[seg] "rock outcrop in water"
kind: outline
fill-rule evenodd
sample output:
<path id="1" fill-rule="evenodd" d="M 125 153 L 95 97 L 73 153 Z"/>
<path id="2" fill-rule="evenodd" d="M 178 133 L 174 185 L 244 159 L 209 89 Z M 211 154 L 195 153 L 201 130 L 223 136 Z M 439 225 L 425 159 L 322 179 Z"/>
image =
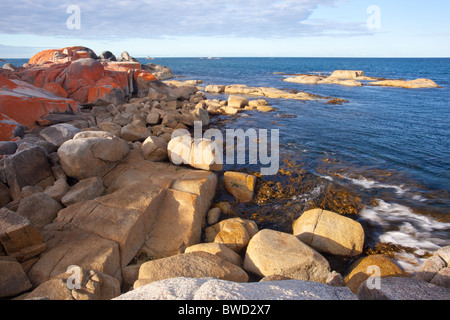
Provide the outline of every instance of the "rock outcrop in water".
<path id="1" fill-rule="evenodd" d="M 302 74 L 284 78 L 283 81 L 304 84 L 335 84 L 353 87 L 360 87 L 364 85 L 395 87 L 412 89 L 427 88 L 439 88 L 439 86 L 433 81 L 429 79 L 420 79 L 405 81 L 407 80 L 392 80 L 365 76 L 364 71 L 346 70 L 336 70 L 329 76 Z"/>

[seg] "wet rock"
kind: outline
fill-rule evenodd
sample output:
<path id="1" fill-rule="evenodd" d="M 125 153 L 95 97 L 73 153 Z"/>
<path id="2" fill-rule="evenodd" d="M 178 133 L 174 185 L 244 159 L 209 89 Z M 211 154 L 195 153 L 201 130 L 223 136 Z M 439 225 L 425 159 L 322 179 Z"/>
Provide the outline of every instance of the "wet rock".
<path id="1" fill-rule="evenodd" d="M 238 108 L 243 108 L 249 104 L 247 103 L 249 103 L 247 99 L 243 97 L 234 95 L 230 95 L 228 98 L 228 105 L 229 107 Z"/>
<path id="2" fill-rule="evenodd" d="M 220 93 L 224 93 L 226 85 L 209 85 L 205 87 L 205 92 L 215 93 L 220 94 Z"/>
<path id="3" fill-rule="evenodd" d="M 293 235 L 272 230 L 265 229 L 258 232 L 250 241 L 247 248 L 244 261 L 244 269 L 262 277 L 275 274 L 289 277 L 293 279 L 315 281 L 325 283 L 330 272 L 330 267 L 328 261 L 317 252 L 299 240 Z"/>
<path id="4" fill-rule="evenodd" d="M 239 202 L 243 203 L 252 201 L 256 183 L 256 176 L 238 172 L 228 171 L 224 173 L 224 183 L 226 188 L 235 198 Z"/>
<path id="5" fill-rule="evenodd" d="M 384 80 L 373 82 L 371 82 L 371 85 L 376 86 L 382 86 L 395 87 L 411 89 L 426 88 L 439 88 L 439 86 L 433 81 L 429 79 L 417 79 L 415 80 L 411 80 L 407 81 L 403 80 Z"/>

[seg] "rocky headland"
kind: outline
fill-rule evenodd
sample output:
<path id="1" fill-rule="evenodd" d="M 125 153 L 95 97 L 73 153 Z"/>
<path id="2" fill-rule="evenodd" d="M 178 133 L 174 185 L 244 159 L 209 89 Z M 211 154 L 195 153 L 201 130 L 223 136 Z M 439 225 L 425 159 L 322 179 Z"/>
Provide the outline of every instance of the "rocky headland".
<path id="1" fill-rule="evenodd" d="M 382 254 L 367 255 L 363 251 L 366 236 L 361 225 L 352 218 L 321 208 L 307 210 L 293 223 L 292 232 L 283 232 L 259 227 L 254 220 L 235 217 L 231 214 L 234 204 L 255 201 L 258 176 L 250 173 L 223 171 L 222 165 L 193 162 L 194 144 L 180 147 L 186 140 L 171 136 L 176 129 L 191 131 L 195 122 L 201 122 L 206 129 L 215 115 L 238 115 L 246 110 L 275 111 L 263 98 L 315 100 L 327 103 L 334 99 L 306 93 L 290 93 L 285 90 L 238 85 L 198 87 L 199 81 L 160 81 L 169 77 L 172 71 L 153 65 L 146 68 L 125 52 L 119 61 L 108 50 L 99 56 L 85 46 L 39 52 L 24 67 L 0 69 L 0 159 L 0 299 L 100 300 L 155 299 L 254 299 L 345 300 L 368 299 L 450 299 L 450 246 L 440 249 L 424 263 L 416 275 L 407 274 L 389 256 Z M 341 274 L 333 269 L 326 257 L 354 260 L 349 273 Z M 218 189 L 226 191 L 235 201 L 215 202 Z M 208 99 L 205 92 L 229 95 L 226 100 Z M 174 165 L 175 158 L 184 158 L 186 165 Z M 212 144 L 211 140 L 203 139 L 202 144 Z M 380 278 L 380 286 L 371 285 Z"/>

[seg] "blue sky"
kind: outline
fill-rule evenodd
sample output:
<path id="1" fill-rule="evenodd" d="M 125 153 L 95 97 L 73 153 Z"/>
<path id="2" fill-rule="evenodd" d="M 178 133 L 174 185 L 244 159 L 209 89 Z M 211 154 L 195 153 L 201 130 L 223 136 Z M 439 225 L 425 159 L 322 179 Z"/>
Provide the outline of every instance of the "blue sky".
<path id="1" fill-rule="evenodd" d="M 28 58 L 40 50 L 77 45 L 84 45 L 99 53 L 108 49 L 117 55 L 126 50 L 134 57 L 145 57 L 149 55 L 155 57 L 238 57 L 242 56 L 273 57 L 450 57 L 450 21 L 447 17 L 450 12 L 450 0 L 413 1 L 399 0 L 280 0 L 276 1 L 262 0 L 144 0 L 140 1 L 62 0 L 33 1 L 29 0 L 0 0 L 0 12 L 4 13 L 0 21 L 0 58 Z M 66 9 L 75 5 L 80 14 Z M 67 20 L 71 24 L 81 28 L 68 28 Z"/>

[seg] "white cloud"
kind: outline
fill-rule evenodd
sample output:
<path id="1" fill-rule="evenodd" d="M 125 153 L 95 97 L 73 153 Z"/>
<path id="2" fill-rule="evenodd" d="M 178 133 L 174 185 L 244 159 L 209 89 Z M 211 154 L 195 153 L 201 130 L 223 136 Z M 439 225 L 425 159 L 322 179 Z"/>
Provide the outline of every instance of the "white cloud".
<path id="1" fill-rule="evenodd" d="M 38 2 L 29 0 L 1 0 L 0 5 L 2 16 L 0 23 L 0 34 L 31 34 L 49 36 L 88 38 L 158 38 L 168 36 L 225 36 L 262 38 L 325 35 L 329 32 L 339 33 L 341 28 L 344 35 L 357 35 L 368 32 L 358 25 L 342 24 L 335 21 L 309 23 L 308 18 L 320 5 L 329 6 L 336 6 L 339 0 L 284 0 L 278 1 L 262 0 L 178 0 L 106 1 L 102 0 L 80 1 L 47 0 Z M 70 17 L 66 9 L 71 5 L 79 5 L 81 13 L 81 30 L 71 30 L 66 27 L 66 20 Z"/>

